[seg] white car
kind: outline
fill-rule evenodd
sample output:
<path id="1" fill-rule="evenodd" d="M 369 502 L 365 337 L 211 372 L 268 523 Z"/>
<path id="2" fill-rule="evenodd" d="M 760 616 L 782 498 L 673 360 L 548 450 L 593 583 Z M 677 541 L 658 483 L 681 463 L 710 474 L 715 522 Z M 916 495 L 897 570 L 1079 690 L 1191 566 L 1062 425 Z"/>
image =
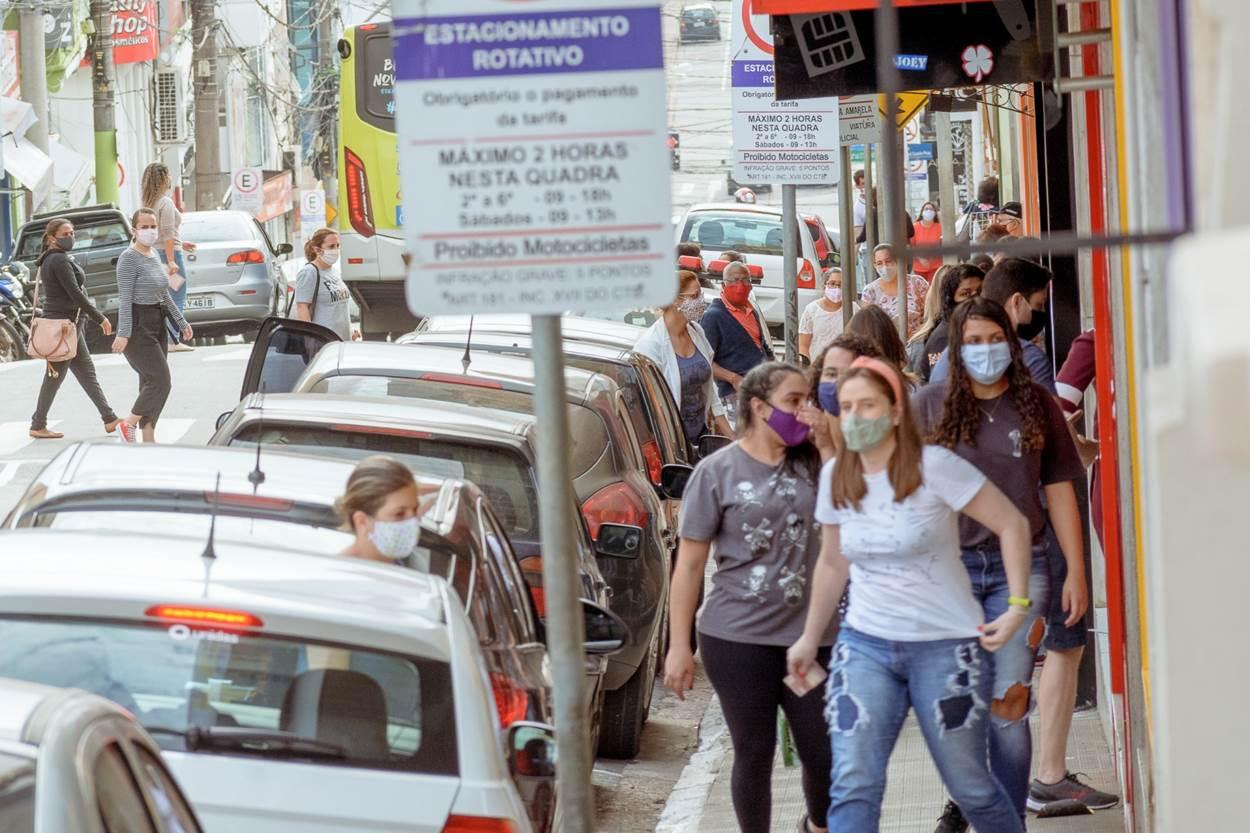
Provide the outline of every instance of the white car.
<path id="1" fill-rule="evenodd" d="M 0 829 L 7 833 L 114 833 L 118 831 L 150 831 L 154 833 L 201 833 L 201 827 L 189 803 L 161 757 L 160 748 L 129 713 L 107 699 L 78 690 L 57 688 L 11 679 L 0 679 Z"/>
<path id="2" fill-rule="evenodd" d="M 147 535 L 19 530 L 2 534 L 0 552 L 14 566 L 0 585 L 0 676 L 81 689 L 107 697 L 133 713 L 157 742 L 209 833 L 337 833 L 402 830 L 406 833 L 530 833 L 532 829 L 516 787 L 554 777 L 554 739 L 548 726 L 518 722 L 502 737 L 478 642 L 454 592 L 442 579 L 389 565 L 217 541 L 206 558 L 207 541 Z"/>
<path id="3" fill-rule="evenodd" d="M 678 231 L 677 242 L 696 242 L 701 246 L 703 262 L 710 265 L 722 252 L 732 250 L 743 254 L 749 264 L 761 266 L 763 270 L 762 281 L 753 288 L 752 297 L 762 313 L 775 338 L 781 337 L 785 319 L 784 274 L 782 213 L 779 208 L 757 204 L 724 203 L 694 205 L 687 213 Z M 798 235 L 799 247 L 798 278 L 798 313 L 822 294 L 817 278 L 823 271 L 811 233 L 802 233 Z"/>

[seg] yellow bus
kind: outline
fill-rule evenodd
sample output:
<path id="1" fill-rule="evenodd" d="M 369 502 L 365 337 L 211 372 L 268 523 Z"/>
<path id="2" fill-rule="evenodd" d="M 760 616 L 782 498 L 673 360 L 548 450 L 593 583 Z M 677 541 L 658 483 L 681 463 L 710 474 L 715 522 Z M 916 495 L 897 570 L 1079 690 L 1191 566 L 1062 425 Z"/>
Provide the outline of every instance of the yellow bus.
<path id="1" fill-rule="evenodd" d="M 339 43 L 340 65 L 340 94 L 338 226 L 342 237 L 341 273 L 360 303 L 362 332 L 368 337 L 410 331 L 417 323 L 405 304 L 404 281 L 403 205 L 400 192 L 399 159 L 394 112 L 394 61 L 390 22 L 377 22 L 346 28 Z"/>

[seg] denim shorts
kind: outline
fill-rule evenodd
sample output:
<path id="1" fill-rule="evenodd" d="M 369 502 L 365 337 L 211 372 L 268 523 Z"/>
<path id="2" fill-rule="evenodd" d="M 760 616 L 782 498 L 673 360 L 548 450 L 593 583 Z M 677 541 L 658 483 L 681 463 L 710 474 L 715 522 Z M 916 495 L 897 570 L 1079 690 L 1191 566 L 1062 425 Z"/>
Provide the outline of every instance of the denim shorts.
<path id="1" fill-rule="evenodd" d="M 1069 650 L 1085 646 L 1088 638 L 1088 626 L 1083 618 L 1071 627 L 1066 624 L 1067 614 L 1064 610 L 1062 589 L 1068 574 L 1066 560 L 1054 532 L 1048 523 L 1046 527 L 1044 545 L 1046 549 L 1050 567 L 1051 589 L 1047 620 L 1047 630 L 1043 645 L 1047 650 Z"/>

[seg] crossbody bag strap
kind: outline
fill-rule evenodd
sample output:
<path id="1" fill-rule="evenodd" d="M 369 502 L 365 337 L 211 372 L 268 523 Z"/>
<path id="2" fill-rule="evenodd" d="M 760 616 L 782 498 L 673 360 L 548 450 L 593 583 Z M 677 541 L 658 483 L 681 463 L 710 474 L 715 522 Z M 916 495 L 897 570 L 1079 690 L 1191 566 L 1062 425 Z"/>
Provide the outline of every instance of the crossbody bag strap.
<path id="1" fill-rule="evenodd" d="M 320 291 L 322 287 L 322 278 L 320 270 L 313 262 L 312 264 L 317 275 L 317 280 L 315 285 L 314 292 L 310 305 L 310 322 L 313 320 Z"/>
<path id="2" fill-rule="evenodd" d="M 38 311 L 39 305 L 39 299 L 41 284 L 41 279 L 42 265 L 36 266 L 35 287 L 32 304 L 32 308 Z"/>

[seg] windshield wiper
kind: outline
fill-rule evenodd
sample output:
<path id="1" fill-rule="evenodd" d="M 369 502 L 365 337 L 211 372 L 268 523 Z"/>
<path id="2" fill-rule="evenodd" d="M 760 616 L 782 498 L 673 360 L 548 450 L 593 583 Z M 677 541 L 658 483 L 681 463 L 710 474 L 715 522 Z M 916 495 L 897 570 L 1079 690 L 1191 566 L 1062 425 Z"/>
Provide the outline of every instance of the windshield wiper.
<path id="1" fill-rule="evenodd" d="M 338 759 L 347 759 L 347 750 L 342 746 L 313 738 L 302 737 L 286 731 L 255 728 L 214 726 L 210 727 L 193 726 L 184 731 L 165 727 L 145 727 L 150 734 L 178 736 L 184 739 L 188 751 L 220 749 L 238 750 L 259 754 L 276 754 L 285 753 L 297 757 L 314 757 Z"/>

